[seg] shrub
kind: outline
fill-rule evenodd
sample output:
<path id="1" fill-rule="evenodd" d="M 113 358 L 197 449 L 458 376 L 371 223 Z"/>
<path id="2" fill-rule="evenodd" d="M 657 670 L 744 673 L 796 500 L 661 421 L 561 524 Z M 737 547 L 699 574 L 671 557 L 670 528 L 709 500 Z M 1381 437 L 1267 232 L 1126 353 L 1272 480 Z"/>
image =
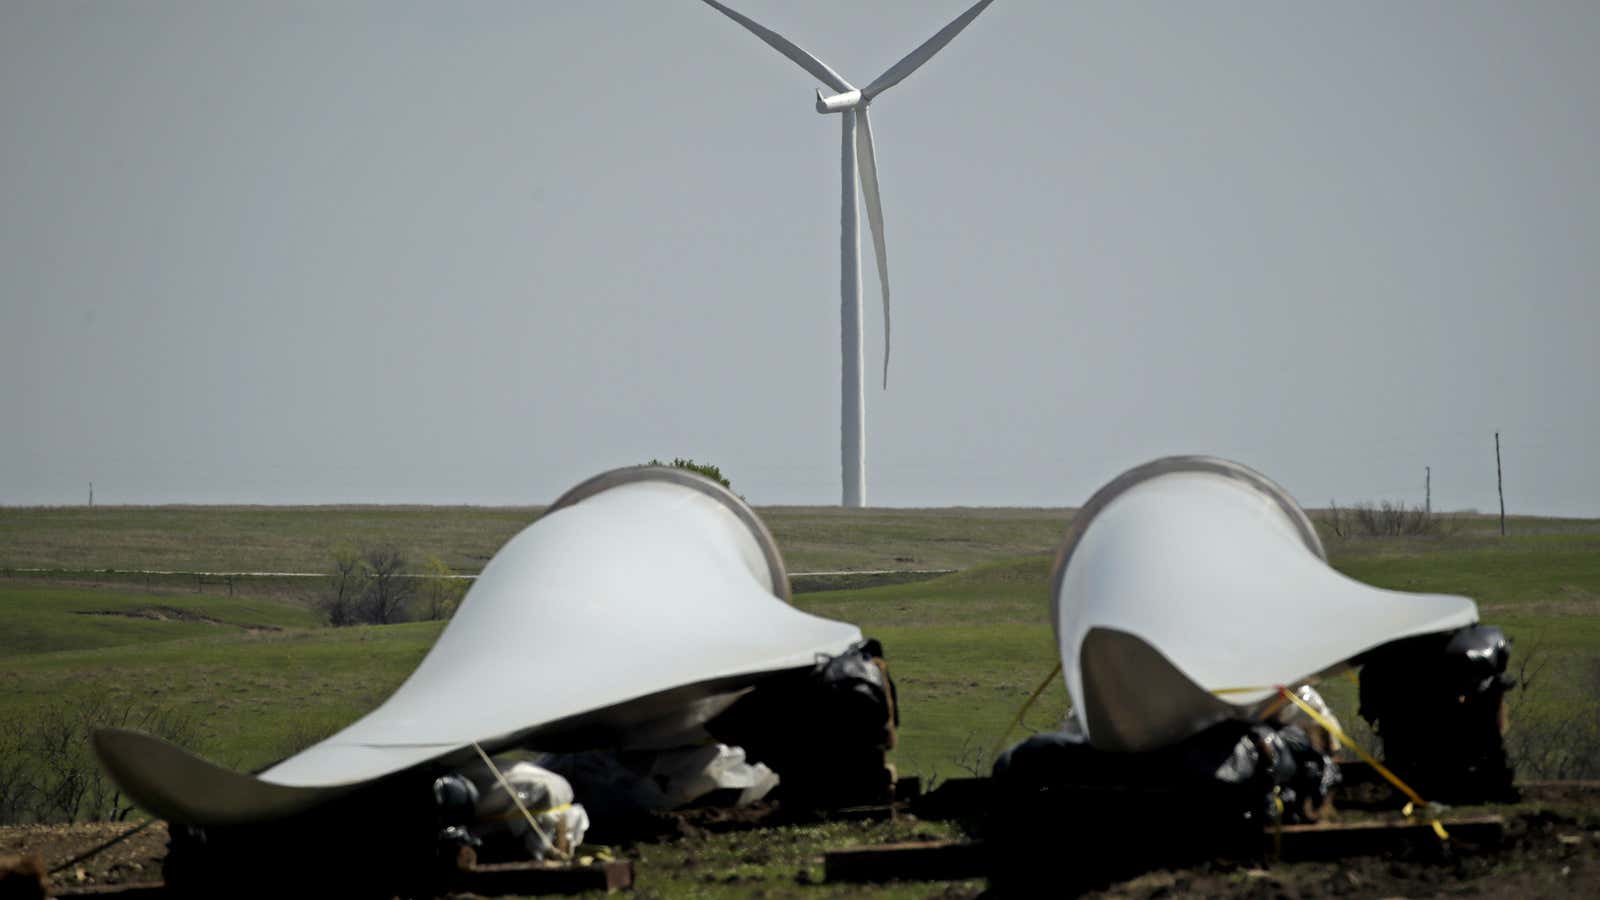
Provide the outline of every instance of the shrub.
<path id="1" fill-rule="evenodd" d="M 102 770 L 91 749 L 91 736 L 96 730 L 109 727 L 136 729 L 177 744 L 192 744 L 197 731 L 192 720 L 169 709 L 124 707 L 100 695 L 51 705 L 29 719 L 12 719 L 0 725 L 0 824 L 65 823 L 79 821 L 124 820 L 134 808 Z"/>
<path id="2" fill-rule="evenodd" d="M 1506 736 L 1507 752 L 1521 778 L 1567 780 L 1600 779 L 1600 660 L 1576 661 L 1576 672 L 1566 668 L 1558 674 L 1551 667 L 1553 659 L 1535 645 L 1524 655 L 1516 673 L 1517 684 L 1507 698 L 1509 726 Z M 1563 700 L 1549 702 L 1547 685 L 1562 676 L 1577 682 L 1578 691 Z"/>
<path id="3" fill-rule="evenodd" d="M 418 598 L 418 614 L 420 618 L 431 620 L 447 619 L 452 616 L 462 597 L 465 586 L 463 581 L 453 578 L 453 571 L 437 556 L 430 556 L 423 565 L 423 570 L 419 577 Z"/>
<path id="4" fill-rule="evenodd" d="M 1388 537 L 1445 534 L 1453 530 L 1455 521 L 1449 516 L 1437 514 L 1422 506 L 1409 507 L 1405 504 L 1385 500 L 1375 504 L 1369 501 L 1356 503 L 1347 509 L 1341 509 L 1335 501 L 1330 501 L 1330 508 L 1320 517 L 1322 524 L 1339 537 Z"/>
<path id="5" fill-rule="evenodd" d="M 679 458 L 675 457 L 669 464 L 653 458 L 643 465 L 650 466 L 668 466 L 692 471 L 714 481 L 731 490 L 731 483 L 722 473 L 718 465 L 698 463 L 691 459 Z"/>
<path id="6" fill-rule="evenodd" d="M 318 602 L 330 625 L 339 626 L 359 624 L 389 624 L 406 621 L 418 592 L 418 578 L 405 573 L 406 559 L 400 551 L 391 547 L 368 548 L 358 553 L 349 547 L 341 547 L 334 550 L 332 570 L 325 594 Z"/>

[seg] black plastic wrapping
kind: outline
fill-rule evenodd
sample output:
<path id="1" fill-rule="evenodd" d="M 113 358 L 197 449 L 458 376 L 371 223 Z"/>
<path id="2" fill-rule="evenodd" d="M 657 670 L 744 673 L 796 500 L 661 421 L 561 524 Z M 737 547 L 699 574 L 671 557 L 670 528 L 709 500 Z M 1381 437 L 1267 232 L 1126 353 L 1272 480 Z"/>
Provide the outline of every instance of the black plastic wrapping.
<path id="1" fill-rule="evenodd" d="M 884 800 L 892 793 L 894 774 L 884 754 L 895 745 L 899 714 L 895 691 L 879 642 L 868 638 L 836 656 L 820 656 L 811 670 L 772 679 L 749 692 L 706 726 L 718 741 L 744 748 L 748 761 L 766 763 L 781 779 L 775 794 L 786 804 L 802 804 L 820 808 Z"/>
<path id="2" fill-rule="evenodd" d="M 1448 803 L 1490 802 L 1515 799 L 1514 771 L 1505 751 L 1503 738 L 1505 693 L 1516 683 L 1506 672 L 1512 644 L 1498 627 L 1479 624 L 1441 635 L 1427 635 L 1388 644 L 1361 659 L 1360 712 L 1381 739 L 1382 756 L 1390 769 L 1428 799 Z"/>
<path id="3" fill-rule="evenodd" d="M 1339 780 L 1337 764 L 1313 744 L 1301 726 L 1223 722 L 1174 746 L 1146 753 L 1121 753 L 1094 749 L 1079 735 L 1060 733 L 1038 734 L 1011 747 L 996 760 L 992 779 L 993 805 L 982 828 L 996 852 L 994 887 L 1003 895 L 1024 892 L 1041 859 L 1052 859 L 1064 847 L 1071 847 L 1075 861 L 1067 890 L 1090 888 L 1146 869 L 1215 857 L 1249 859 L 1260 855 L 1264 827 L 1316 820 L 1326 809 L 1329 792 Z"/>

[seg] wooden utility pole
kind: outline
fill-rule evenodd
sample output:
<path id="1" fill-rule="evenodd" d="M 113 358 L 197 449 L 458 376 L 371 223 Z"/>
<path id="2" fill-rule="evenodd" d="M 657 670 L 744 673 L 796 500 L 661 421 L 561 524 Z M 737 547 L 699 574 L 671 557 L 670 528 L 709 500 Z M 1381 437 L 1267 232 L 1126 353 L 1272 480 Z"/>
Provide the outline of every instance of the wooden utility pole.
<path id="1" fill-rule="evenodd" d="M 1505 525 L 1505 506 L 1504 502 L 1499 433 L 1496 431 L 1495 436 L 1497 479 L 1497 487 L 1499 495 L 1500 511 L 1500 533 L 1503 538 L 1506 534 Z"/>
<path id="2" fill-rule="evenodd" d="M 1425 466 L 1425 513 L 1431 516 L 1431 466 Z"/>

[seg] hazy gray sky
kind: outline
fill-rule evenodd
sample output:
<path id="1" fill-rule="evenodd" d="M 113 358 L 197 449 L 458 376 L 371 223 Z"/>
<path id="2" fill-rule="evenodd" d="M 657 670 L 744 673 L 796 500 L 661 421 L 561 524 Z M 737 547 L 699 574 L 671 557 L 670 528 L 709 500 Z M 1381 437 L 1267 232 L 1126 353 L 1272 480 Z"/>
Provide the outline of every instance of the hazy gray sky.
<path id="1" fill-rule="evenodd" d="M 839 502 L 838 119 L 813 112 L 813 78 L 701 2 L 253 3 L 0 1 L 0 504 L 80 503 L 93 479 L 98 502 L 542 502 L 602 468 L 676 454 L 719 463 L 754 504 Z M 1600 515 L 1600 361 L 1600 3 L 1156 3 L 999 0 L 937 58 L 873 105 L 896 315 L 890 388 L 868 390 L 868 494 L 873 505 L 1075 505 L 1116 472 L 1160 454 L 1206 451 L 1256 466 L 1310 505 L 1386 497 L 1421 502 L 1424 465 L 1432 465 L 1435 507 L 1495 508 L 1493 431 L 1501 430 L 1511 511 Z M 729 1 L 864 84 L 965 8 L 967 0 L 893 3 Z M 870 374 L 881 365 L 881 319 L 869 242 L 863 259 Z"/>

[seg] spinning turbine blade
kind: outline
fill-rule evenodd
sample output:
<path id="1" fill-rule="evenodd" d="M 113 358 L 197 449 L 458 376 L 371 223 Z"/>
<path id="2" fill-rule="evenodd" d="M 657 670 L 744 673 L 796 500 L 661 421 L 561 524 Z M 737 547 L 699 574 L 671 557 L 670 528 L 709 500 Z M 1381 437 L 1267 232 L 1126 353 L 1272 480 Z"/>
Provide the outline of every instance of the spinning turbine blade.
<path id="1" fill-rule="evenodd" d="M 857 126 L 855 134 L 859 173 L 865 199 L 872 236 L 883 302 L 885 352 L 884 357 L 883 385 L 886 389 L 890 349 L 890 294 L 887 268 L 886 247 L 873 140 L 867 108 L 863 106 L 856 110 Z"/>
<path id="2" fill-rule="evenodd" d="M 852 91 L 854 87 L 824 63 L 781 35 L 764 27 L 715 0 L 704 0 L 708 4 L 743 26 L 763 41 L 799 65 L 812 75 L 838 92 Z"/>
<path id="3" fill-rule="evenodd" d="M 947 44 L 979 15 L 994 0 L 981 0 L 877 78 L 862 91 L 863 102 L 868 101 L 878 94 L 897 84 L 913 72 Z"/>

